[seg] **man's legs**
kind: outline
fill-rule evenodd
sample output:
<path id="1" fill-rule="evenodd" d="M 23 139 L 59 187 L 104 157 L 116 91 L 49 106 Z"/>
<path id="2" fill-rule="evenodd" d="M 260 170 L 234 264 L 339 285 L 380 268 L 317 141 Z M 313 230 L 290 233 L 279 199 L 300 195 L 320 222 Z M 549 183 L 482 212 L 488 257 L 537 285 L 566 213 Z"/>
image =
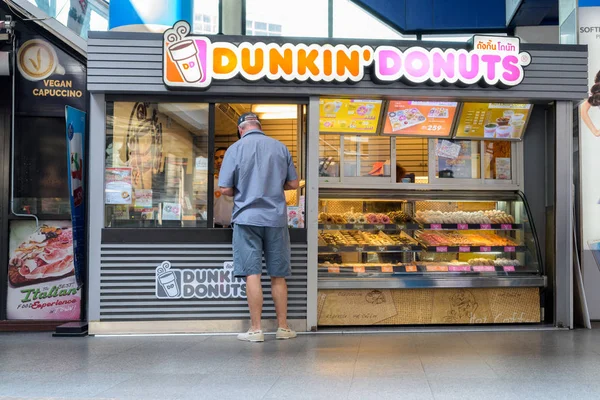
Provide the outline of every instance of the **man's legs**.
<path id="1" fill-rule="evenodd" d="M 261 283 L 261 275 L 251 275 L 246 277 L 246 291 L 251 320 L 251 331 L 256 331 L 261 330 L 261 319 L 263 303 L 263 295 Z"/>
<path id="2" fill-rule="evenodd" d="M 288 297 L 286 279 L 281 277 L 271 277 L 272 294 L 275 304 L 276 312 L 278 323 L 279 328 L 289 329 L 287 322 L 287 305 Z"/>

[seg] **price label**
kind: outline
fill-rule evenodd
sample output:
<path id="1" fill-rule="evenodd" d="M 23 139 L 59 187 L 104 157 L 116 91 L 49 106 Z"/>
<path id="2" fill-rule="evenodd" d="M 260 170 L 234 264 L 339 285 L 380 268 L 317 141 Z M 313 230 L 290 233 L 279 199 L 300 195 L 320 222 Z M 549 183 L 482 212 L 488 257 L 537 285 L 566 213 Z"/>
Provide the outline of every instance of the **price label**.
<path id="1" fill-rule="evenodd" d="M 505 252 L 515 252 L 515 250 L 516 250 L 514 246 L 506 246 L 504 249 Z"/>
<path id="2" fill-rule="evenodd" d="M 406 229 L 406 225 L 398 224 L 396 225 L 396 229 L 400 230 L 404 230 Z"/>
<path id="3" fill-rule="evenodd" d="M 332 227 L 332 225 L 326 224 L 327 225 L 323 225 L 323 229 L 326 230 L 330 230 L 334 229 Z"/>
<path id="4" fill-rule="evenodd" d="M 480 224 L 480 229 L 483 230 L 490 230 L 492 228 L 491 224 Z"/>
<path id="5" fill-rule="evenodd" d="M 439 253 L 447 253 L 448 251 L 448 247 L 444 246 L 440 246 L 436 247 L 436 252 Z"/>
<path id="6" fill-rule="evenodd" d="M 463 253 L 467 253 L 471 252 L 471 247 L 469 246 L 460 246 L 459 248 L 459 252 Z"/>
<path id="7" fill-rule="evenodd" d="M 356 247 L 356 251 L 359 252 L 363 252 L 364 250 L 364 248 L 362 247 Z"/>
<path id="8" fill-rule="evenodd" d="M 427 266 L 426 269 L 427 272 L 448 272 L 448 266 Z"/>
<path id="9" fill-rule="evenodd" d="M 385 225 L 381 224 L 376 224 L 375 226 L 374 224 L 374 229 L 380 230 L 384 230 L 386 227 Z"/>
<path id="10" fill-rule="evenodd" d="M 415 265 L 406 265 L 405 268 L 406 272 L 417 272 L 417 266 Z"/>
<path id="11" fill-rule="evenodd" d="M 492 248 L 488 246 L 482 246 L 481 248 L 480 246 L 480 251 L 483 252 L 491 252 Z"/>
<path id="12" fill-rule="evenodd" d="M 331 247 L 331 251 L 335 253 L 339 252 L 339 249 L 336 247 Z"/>
<path id="13" fill-rule="evenodd" d="M 449 266 L 449 271 L 452 272 L 470 272 L 470 266 Z"/>
<path id="14" fill-rule="evenodd" d="M 503 269 L 506 272 L 515 272 L 515 267 L 513 266 L 504 266 Z"/>
<path id="15" fill-rule="evenodd" d="M 393 266 L 382 266 L 381 269 L 383 273 L 393 273 L 394 271 Z"/>
<path id="16" fill-rule="evenodd" d="M 340 267 L 334 266 L 330 267 L 328 267 L 328 273 L 332 273 L 333 275 L 333 273 L 337 274 L 340 273 Z"/>
<path id="17" fill-rule="evenodd" d="M 495 272 L 495 267 L 493 266 L 474 266 L 473 269 L 473 271 L 478 272 Z"/>
<path id="18" fill-rule="evenodd" d="M 442 224 L 430 224 L 430 229 L 433 230 L 441 230 L 442 228 Z"/>
<path id="19" fill-rule="evenodd" d="M 360 224 L 356 225 L 354 225 L 354 229 L 357 230 L 363 230 L 365 229 L 364 225 Z"/>
<path id="20" fill-rule="evenodd" d="M 384 246 L 380 246 L 379 248 L 378 246 L 378 251 L 380 252 L 384 252 L 388 249 Z"/>
<path id="21" fill-rule="evenodd" d="M 363 266 L 357 266 L 353 267 L 354 274 L 355 273 L 365 273 L 365 267 Z"/>
<path id="22" fill-rule="evenodd" d="M 468 224 L 457 224 L 457 229 L 460 230 L 468 230 Z"/>
<path id="23" fill-rule="evenodd" d="M 501 229 L 504 230 L 511 230 L 512 228 L 512 224 L 501 224 Z"/>

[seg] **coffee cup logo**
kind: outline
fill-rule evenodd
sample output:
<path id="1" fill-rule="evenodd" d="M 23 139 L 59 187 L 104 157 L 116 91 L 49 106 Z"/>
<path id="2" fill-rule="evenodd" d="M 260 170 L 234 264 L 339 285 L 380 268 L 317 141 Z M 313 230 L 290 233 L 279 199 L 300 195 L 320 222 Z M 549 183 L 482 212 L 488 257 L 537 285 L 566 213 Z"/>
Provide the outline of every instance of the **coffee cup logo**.
<path id="1" fill-rule="evenodd" d="M 53 46 L 49 43 L 43 40 L 37 39 L 26 41 L 20 48 L 17 55 L 17 66 L 22 76 L 29 81 L 40 81 L 46 79 L 55 74 L 60 75 L 65 75 L 65 68 L 59 64 L 59 60 L 56 52 Z"/>
<path id="2" fill-rule="evenodd" d="M 193 83 L 200 82 L 203 77 L 202 66 L 199 57 L 199 52 L 196 43 L 193 39 L 186 39 L 191 30 L 188 22 L 182 21 L 176 24 L 173 28 L 165 32 L 166 41 L 170 43 L 168 47 L 168 51 L 171 58 L 175 63 L 183 79 L 188 83 Z"/>
<path id="3" fill-rule="evenodd" d="M 179 276 L 173 271 L 171 271 L 171 262 L 165 261 L 156 269 L 157 291 L 157 297 L 162 298 L 177 298 L 181 297 L 181 291 L 179 285 Z M 163 293 L 159 293 L 158 288 L 161 288 Z"/>

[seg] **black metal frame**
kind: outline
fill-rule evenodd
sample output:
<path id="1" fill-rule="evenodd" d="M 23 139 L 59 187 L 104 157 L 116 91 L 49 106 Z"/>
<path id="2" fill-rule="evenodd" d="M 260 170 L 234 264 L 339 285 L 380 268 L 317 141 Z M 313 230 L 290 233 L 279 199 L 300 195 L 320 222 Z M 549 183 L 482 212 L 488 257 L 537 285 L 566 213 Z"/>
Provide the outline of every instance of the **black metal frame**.
<path id="1" fill-rule="evenodd" d="M 0 162 L 0 193 L 3 193 L 0 197 L 0 321 L 7 319 L 7 304 L 8 282 L 9 230 L 9 221 L 10 209 L 9 200 L 10 192 L 9 194 L 10 150 L 10 133 L 11 129 L 10 118 L 10 110 L 0 110 L 0 152 L 2 159 Z"/>

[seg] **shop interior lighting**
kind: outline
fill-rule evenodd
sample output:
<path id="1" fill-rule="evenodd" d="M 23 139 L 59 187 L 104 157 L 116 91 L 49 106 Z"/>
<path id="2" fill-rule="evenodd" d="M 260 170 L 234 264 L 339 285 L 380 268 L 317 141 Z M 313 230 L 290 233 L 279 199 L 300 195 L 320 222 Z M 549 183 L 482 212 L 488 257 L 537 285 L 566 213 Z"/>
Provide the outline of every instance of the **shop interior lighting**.
<path id="1" fill-rule="evenodd" d="M 252 105 L 252 112 L 257 113 L 297 113 L 297 105 L 288 105 L 266 104 Z"/>
<path id="2" fill-rule="evenodd" d="M 270 112 L 266 113 L 258 114 L 260 120 L 286 119 L 296 119 L 297 117 L 297 112 L 295 111 L 293 112 Z"/>

